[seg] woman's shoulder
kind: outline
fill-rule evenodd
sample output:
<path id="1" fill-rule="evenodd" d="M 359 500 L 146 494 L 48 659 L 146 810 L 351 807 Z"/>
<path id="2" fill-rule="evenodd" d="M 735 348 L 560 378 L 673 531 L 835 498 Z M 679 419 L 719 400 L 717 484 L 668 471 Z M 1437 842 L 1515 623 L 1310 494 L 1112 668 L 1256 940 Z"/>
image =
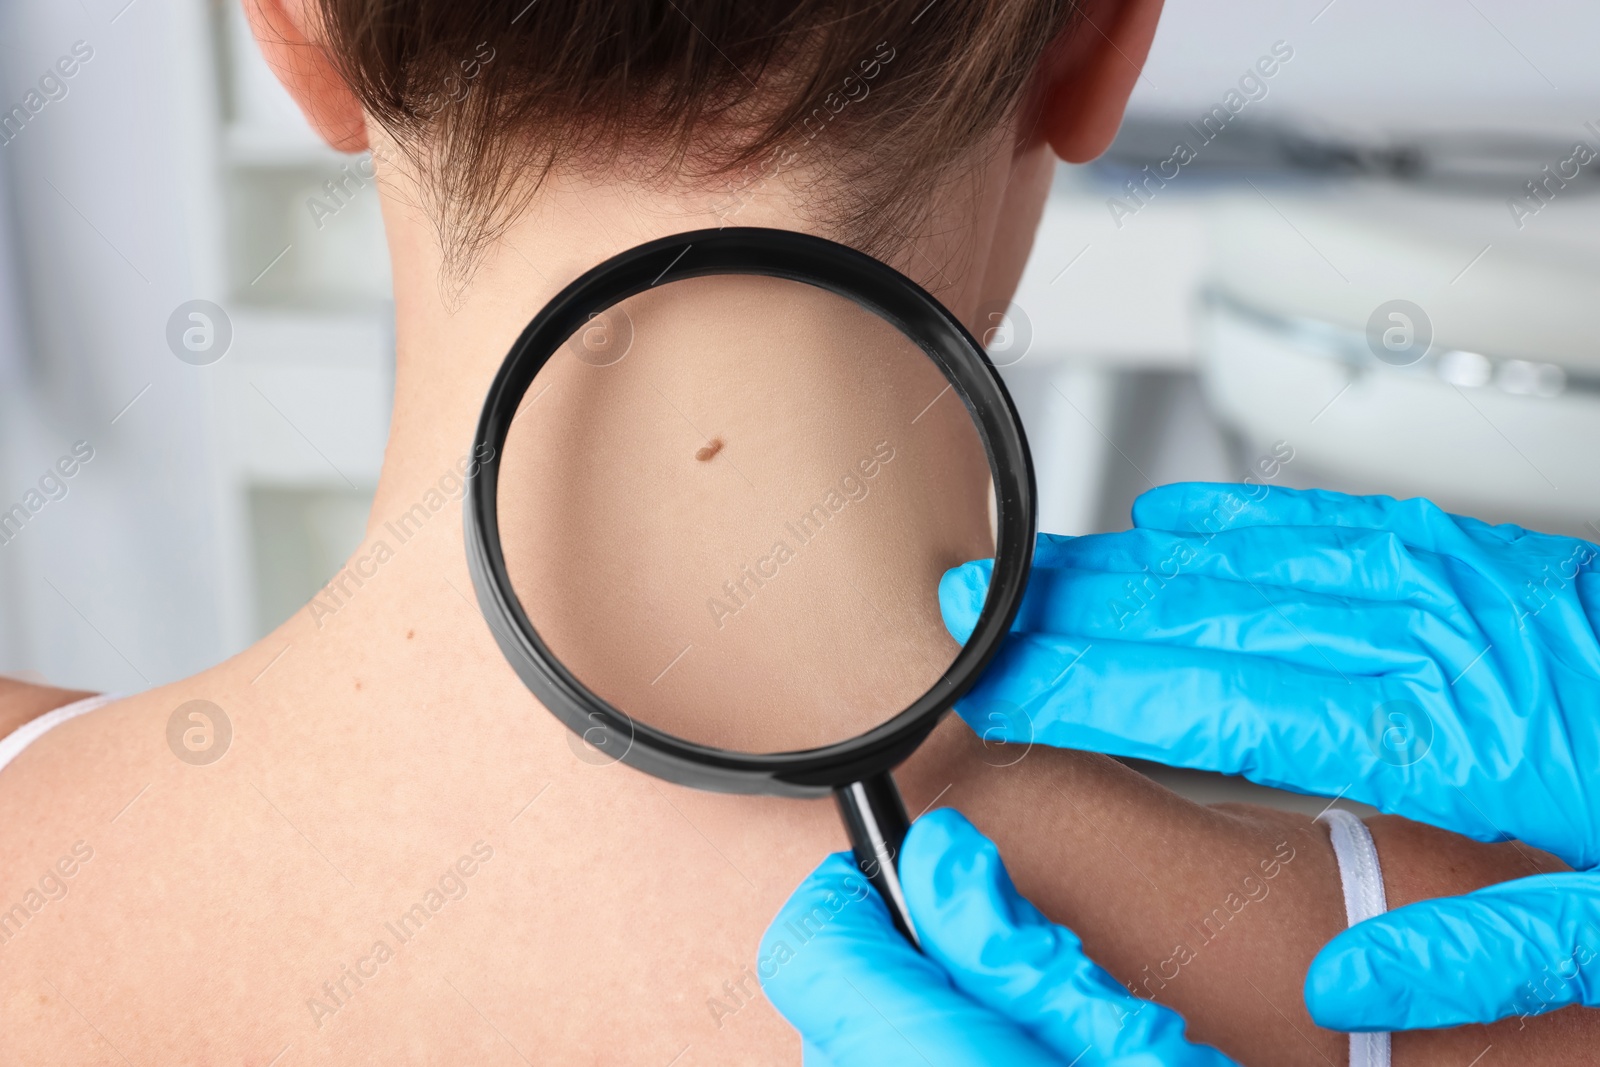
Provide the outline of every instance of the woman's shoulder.
<path id="1" fill-rule="evenodd" d="M 113 788 L 118 760 L 115 754 L 128 743 L 111 725 L 125 706 L 138 700 L 6 679 L 0 682 L 0 813 L 0 870 L 19 858 L 18 851 L 51 828 L 57 816 L 77 819 L 95 802 L 100 792 Z"/>

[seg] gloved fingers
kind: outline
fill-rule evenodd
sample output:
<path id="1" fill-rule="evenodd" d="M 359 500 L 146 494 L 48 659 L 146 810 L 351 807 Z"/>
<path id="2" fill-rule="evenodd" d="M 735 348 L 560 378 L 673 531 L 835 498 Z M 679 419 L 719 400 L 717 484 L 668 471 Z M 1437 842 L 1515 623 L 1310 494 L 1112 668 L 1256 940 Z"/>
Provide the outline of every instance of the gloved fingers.
<path id="1" fill-rule="evenodd" d="M 950 568 L 941 576 L 940 597 L 945 625 L 958 641 L 965 642 L 971 635 L 991 581 L 994 561 L 990 559 L 978 559 Z M 1041 533 L 1036 536 L 1032 563 L 1035 574 L 1041 570 L 1065 565 L 1072 557 L 1075 544 L 1086 539 L 1078 536 Z M 1025 591 L 1024 606 L 1030 599 Z"/>
<path id="2" fill-rule="evenodd" d="M 1457 627 L 1434 614 L 1405 603 L 1364 602 L 1355 612 L 1346 598 L 1184 575 L 1157 582 L 1123 574 L 1046 568 L 1034 571 L 1013 631 L 1076 637 L 1089 641 L 1112 639 L 1155 645 L 1212 649 L 1274 659 L 1336 675 L 1397 675 L 1442 688 L 1467 664 L 1481 657 L 1488 640 L 1473 627 Z M 960 617 L 972 608 L 959 598 L 980 594 L 955 581 L 947 583 L 950 616 Z"/>
<path id="3" fill-rule="evenodd" d="M 833 1067 L 832 1063 L 827 1056 L 808 1041 L 802 1041 L 802 1067 Z"/>
<path id="4" fill-rule="evenodd" d="M 1600 875 L 1585 873 L 1536 876 L 1489 887 L 1464 896 L 1419 902 L 1356 925 L 1329 942 L 1313 960 L 1305 985 L 1306 1004 L 1320 1026 L 1342 1030 L 1394 1030 L 1485 1023 L 1508 1016 L 1537 1014 L 1574 1003 L 1600 1007 Z"/>
<path id="5" fill-rule="evenodd" d="M 920 819 L 909 832 L 902 852 L 901 871 L 910 909 L 928 955 L 949 972 L 956 987 L 976 1001 L 1018 1023 L 1067 1062 L 1098 1064 L 1163 1064 L 1173 1067 L 1210 1067 L 1229 1063 L 1219 1052 L 1186 1042 L 1183 1019 L 1169 1009 L 1138 999 L 1085 955 L 1075 933 L 1052 923 L 1016 891 L 994 845 L 957 812 L 943 808 Z"/>
<path id="6" fill-rule="evenodd" d="M 1397 518 L 1410 519 L 1403 505 L 1413 503 L 1382 495 L 1360 496 L 1319 489 L 1298 489 L 1276 486 L 1222 483 L 1188 482 L 1155 487 L 1136 498 L 1132 511 L 1136 527 L 1175 530 L 1205 529 L 1208 521 L 1216 528 L 1267 524 L 1289 526 L 1344 526 L 1376 530 L 1387 529 Z"/>
<path id="7" fill-rule="evenodd" d="M 1425 553 L 1439 559 L 1439 580 L 1452 588 L 1466 611 L 1472 608 L 1471 587 L 1483 587 L 1499 612 L 1510 606 L 1518 618 L 1543 611 L 1583 571 L 1593 571 L 1600 545 L 1569 537 L 1529 531 L 1512 524 L 1491 525 L 1474 518 L 1451 515 L 1425 499 L 1395 500 L 1388 497 L 1354 497 L 1326 491 L 1193 483 L 1155 487 L 1137 499 L 1132 511 L 1135 528 L 1188 534 L 1219 529 L 1235 532 L 1255 528 L 1281 528 L 1292 536 L 1310 536 L 1309 529 L 1363 531 L 1394 535 L 1411 553 Z M 1591 634 L 1600 612 L 1589 608 L 1586 613 Z M 1299 566 L 1290 553 L 1290 567 Z"/>
<path id="8" fill-rule="evenodd" d="M 1275 613 L 1296 613 L 1296 625 L 1359 640 L 1361 628 L 1350 626 L 1351 611 L 1429 613 L 1441 630 L 1473 645 L 1472 656 L 1484 646 L 1458 598 L 1438 574 L 1390 534 L 1365 531 L 1268 528 L 1242 529 L 1209 537 L 1136 530 L 1074 538 L 1065 546 L 1040 549 L 1013 629 L 1082 634 L 1087 627 L 1124 629 L 1149 625 L 1151 606 L 1159 607 L 1161 625 L 1212 623 L 1269 609 Z M 940 581 L 940 606 L 947 627 L 960 641 L 969 637 L 989 589 L 993 561 L 979 559 L 949 570 Z M 1365 656 L 1388 646 L 1372 644 L 1362 650 Z"/>
<path id="9" fill-rule="evenodd" d="M 947 630 L 956 641 L 964 644 L 970 639 L 989 589 L 994 562 L 991 558 L 967 562 L 948 570 L 941 576 L 939 586 L 939 599 L 942 617 Z M 1013 630 L 1022 629 L 1020 622 L 1013 622 Z M 1024 604 L 1028 600 L 1024 591 Z"/>
<path id="10" fill-rule="evenodd" d="M 1525 536 L 1527 532 L 1512 526 L 1492 527 L 1480 521 L 1450 515 L 1428 500 L 1417 498 L 1401 500 L 1386 496 L 1354 496 L 1325 490 L 1212 483 L 1180 483 L 1151 489 L 1136 499 L 1131 513 L 1135 527 L 1184 531 L 1253 526 L 1328 527 L 1358 528 L 1399 534 L 1411 546 L 1445 554 L 1472 550 L 1467 531 L 1487 534 L 1500 542 Z"/>
<path id="11" fill-rule="evenodd" d="M 801 1034 L 810 1052 L 834 1067 L 878 1067 L 887 1063 L 926 1064 L 936 1067 L 987 1067 L 993 1063 L 1025 1067 L 1061 1067 L 1055 1055 L 1006 1018 L 982 1006 L 953 987 L 947 973 L 931 958 L 918 952 L 892 925 L 886 908 L 845 852 L 831 855 L 798 888 L 765 933 L 756 971 L 767 997 Z"/>
<path id="12" fill-rule="evenodd" d="M 1498 735 L 1484 739 L 1485 721 L 1447 709 L 1424 710 L 1403 680 L 1319 670 L 1278 659 L 1207 649 L 1031 633 L 1009 635 L 977 684 L 955 707 L 958 713 L 986 744 L 1043 745 L 1145 759 L 1171 766 L 1242 775 L 1257 783 L 1296 792 L 1347 797 L 1485 841 L 1505 840 L 1508 830 L 1544 849 L 1582 859 L 1517 814 L 1523 799 L 1491 795 L 1502 784 L 1484 760 L 1486 751 L 1513 753 L 1517 746 L 1512 724 L 1502 724 Z M 1480 796 L 1469 804 L 1462 789 Z"/>
<path id="13" fill-rule="evenodd" d="M 1156 588 L 1176 576 L 1213 578 L 1259 587 L 1277 587 L 1343 598 L 1381 602 L 1403 601 L 1438 610 L 1454 606 L 1458 598 L 1443 579 L 1434 554 L 1409 547 L 1395 532 L 1336 526 L 1285 526 L 1260 524 L 1197 530 L 1144 528 L 1080 537 L 1035 552 L 1035 569 L 1061 568 L 1122 573 L 1144 585 Z"/>
<path id="14" fill-rule="evenodd" d="M 1517 544 L 1521 550 L 1567 552 L 1572 538 L 1540 533 L 1509 523 L 1487 523 L 1467 515 L 1453 515 L 1425 498 L 1396 499 L 1391 496 L 1357 496 L 1325 490 L 1292 490 L 1286 486 L 1246 485 L 1206 482 L 1183 482 L 1150 489 L 1133 502 L 1133 525 L 1152 530 L 1204 530 L 1222 522 L 1229 526 L 1345 526 L 1400 534 L 1407 544 L 1434 552 L 1453 552 L 1477 538 L 1492 544 Z"/>
<path id="15" fill-rule="evenodd" d="M 1043 744 L 1154 760 L 1171 765 L 1246 775 L 1259 782 L 1328 795 L 1382 782 L 1380 772 L 1396 761 L 1379 761 L 1389 724 L 1379 713 L 1394 694 L 1389 682 L 1310 669 L 1273 659 L 1212 650 L 1040 634 L 1010 634 L 977 686 L 956 706 L 959 713 L 986 741 Z"/>

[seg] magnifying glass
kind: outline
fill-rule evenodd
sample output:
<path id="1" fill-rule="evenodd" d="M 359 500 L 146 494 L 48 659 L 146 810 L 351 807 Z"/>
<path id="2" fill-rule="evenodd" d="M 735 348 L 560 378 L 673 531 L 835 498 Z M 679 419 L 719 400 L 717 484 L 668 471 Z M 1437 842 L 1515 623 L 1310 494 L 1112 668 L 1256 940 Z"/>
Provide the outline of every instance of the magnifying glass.
<path id="1" fill-rule="evenodd" d="M 1030 455 L 1014 405 L 979 343 L 936 299 L 898 271 L 845 245 L 776 228 L 728 228 L 679 234 L 632 248 L 589 270 L 550 301 L 517 338 L 489 390 L 472 449 L 482 465 L 465 499 L 466 544 L 478 602 L 504 655 L 531 692 L 572 731 L 574 753 L 591 763 L 619 762 L 677 784 L 730 793 L 836 797 L 858 865 L 883 898 L 902 933 L 917 944 L 895 863 L 910 820 L 891 774 L 983 672 L 1012 623 L 1029 575 L 1035 532 L 1035 489 Z M 957 644 L 941 625 L 936 586 L 944 568 L 991 555 L 995 563 L 987 596 L 969 640 Z"/>

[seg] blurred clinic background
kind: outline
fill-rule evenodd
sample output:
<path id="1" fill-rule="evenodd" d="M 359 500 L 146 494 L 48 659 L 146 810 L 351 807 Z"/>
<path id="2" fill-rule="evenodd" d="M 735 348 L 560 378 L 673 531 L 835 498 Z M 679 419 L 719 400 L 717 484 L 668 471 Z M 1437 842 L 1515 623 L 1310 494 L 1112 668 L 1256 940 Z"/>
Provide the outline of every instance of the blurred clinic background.
<path id="1" fill-rule="evenodd" d="M 1089 167 L 1063 167 L 1016 303 L 995 315 L 987 339 L 1022 405 L 1040 470 L 1045 529 L 1075 533 L 1124 528 L 1132 498 L 1154 483 L 1219 478 L 1432 497 L 1452 510 L 1600 540 L 1600 163 L 1599 6 L 1577 0 L 1171 0 L 1130 114 L 1112 153 Z M 383 451 L 393 363 L 390 291 L 377 199 L 355 161 L 320 146 L 264 67 L 234 2 L 197 0 L 7 0 L 0 18 L 0 241 L 0 513 L 25 500 L 62 456 L 75 456 L 23 524 L 0 525 L 0 671 L 86 688 L 134 691 L 196 671 L 240 649 L 301 607 L 359 541 Z"/>

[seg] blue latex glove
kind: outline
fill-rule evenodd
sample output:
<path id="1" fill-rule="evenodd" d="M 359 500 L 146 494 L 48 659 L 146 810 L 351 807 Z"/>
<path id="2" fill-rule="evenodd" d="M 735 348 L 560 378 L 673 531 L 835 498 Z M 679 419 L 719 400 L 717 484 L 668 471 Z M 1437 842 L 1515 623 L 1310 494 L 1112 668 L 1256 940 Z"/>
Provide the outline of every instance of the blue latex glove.
<path id="1" fill-rule="evenodd" d="M 1347 1030 L 1436 1028 L 1515 1015 L 1534 1015 L 1572 1004 L 1600 1006 L 1600 874 L 1576 873 L 1535 876 L 1493 886 L 1464 896 L 1420 902 L 1361 923 L 1337 937 L 1318 954 L 1308 974 L 1305 998 L 1318 1025 Z"/>
<path id="2" fill-rule="evenodd" d="M 1600 550 L 1587 542 L 1452 516 L 1425 501 L 1242 486 L 1176 485 L 1151 491 L 1136 501 L 1131 532 L 1076 538 L 1040 537 L 1030 587 L 1012 637 L 960 711 L 985 738 L 1087 749 L 1230 773 L 1282 788 L 1348 797 L 1487 841 L 1516 836 L 1585 870 L 1600 865 Z M 1593 1005 L 1600 982 L 1588 968 L 1600 950 L 1600 898 L 1592 875 L 1565 878 L 1403 909 L 1344 934 L 1320 954 L 1307 981 L 1308 1005 L 1319 1024 L 1349 1029 L 1385 1029 L 1482 1021 L 1528 1010 L 1527 984 L 1566 959 L 1562 997 Z M 940 585 L 946 624 L 959 639 L 971 632 L 991 570 L 984 560 L 949 571 Z M 1472 966 L 1466 972 L 1436 969 L 1451 956 Z"/>
<path id="3" fill-rule="evenodd" d="M 902 847 L 900 872 L 911 914 L 925 950 L 921 954 L 893 927 L 887 910 L 845 852 L 832 855 L 807 878 L 784 906 L 763 939 L 757 970 L 767 997 L 803 1035 L 806 1067 L 879 1067 L 889 1064 L 970 1067 L 1231 1067 L 1232 1062 L 1215 1050 L 1185 1041 L 1181 1016 L 1160 1005 L 1137 999 L 1085 955 L 1076 935 L 1048 920 L 1016 892 L 994 845 L 958 813 L 944 808 L 915 822 Z"/>

